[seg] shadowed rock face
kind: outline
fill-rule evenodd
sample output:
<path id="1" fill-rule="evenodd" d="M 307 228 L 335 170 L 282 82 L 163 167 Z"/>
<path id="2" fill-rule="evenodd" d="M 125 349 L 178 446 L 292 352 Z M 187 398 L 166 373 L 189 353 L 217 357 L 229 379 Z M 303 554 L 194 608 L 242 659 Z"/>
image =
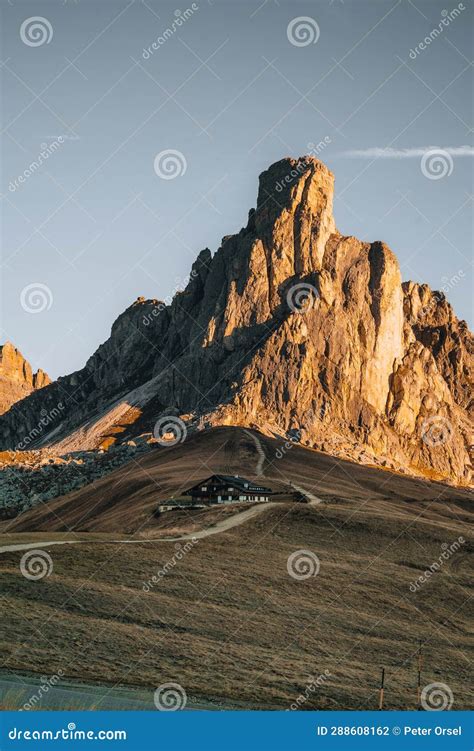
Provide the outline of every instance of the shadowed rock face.
<path id="1" fill-rule="evenodd" d="M 469 455 L 473 340 L 464 321 L 459 322 L 443 296 L 410 282 L 402 285 L 397 258 L 382 242 L 365 243 L 336 231 L 332 210 L 334 177 L 320 161 L 307 157 L 280 160 L 261 175 L 256 209 L 250 211 L 247 226 L 236 235 L 226 237 L 213 258 L 207 248 L 198 255 L 185 290 L 175 296 L 171 305 L 139 299 L 115 321 L 110 338 L 88 361 L 85 368 L 24 399 L 0 419 L 0 447 L 10 448 L 34 427 L 39 411 L 52 409 L 59 400 L 66 405 L 66 418 L 53 437 L 62 447 L 81 440 L 83 448 L 94 448 L 113 428 L 126 405 L 139 408 L 141 430 L 146 423 L 150 431 L 159 415 L 185 415 L 188 423 L 251 425 L 268 432 L 297 431 L 302 442 L 329 452 L 458 483 L 469 483 L 471 465 Z M 76 430 L 88 420 L 87 430 Z"/>
<path id="2" fill-rule="evenodd" d="M 40 369 L 35 373 L 33 373 L 30 365 L 24 358 L 20 352 L 10 342 L 6 342 L 3 346 L 0 344 L 0 415 L 5 412 L 16 402 L 24 398 L 34 391 L 41 388 L 50 383 L 50 379 L 46 373 Z"/>

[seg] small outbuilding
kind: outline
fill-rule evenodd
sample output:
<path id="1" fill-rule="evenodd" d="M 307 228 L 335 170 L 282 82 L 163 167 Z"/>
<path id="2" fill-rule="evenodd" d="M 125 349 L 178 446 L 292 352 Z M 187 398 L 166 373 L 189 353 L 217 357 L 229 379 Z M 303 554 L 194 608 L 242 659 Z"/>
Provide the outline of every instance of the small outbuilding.
<path id="1" fill-rule="evenodd" d="M 273 493 L 271 489 L 262 485 L 254 483 L 237 475 L 233 476 L 221 475 L 215 474 L 201 481 L 197 484 L 185 491 L 184 495 L 190 496 L 195 503 L 205 503 L 212 504 L 246 502 L 267 502 Z"/>

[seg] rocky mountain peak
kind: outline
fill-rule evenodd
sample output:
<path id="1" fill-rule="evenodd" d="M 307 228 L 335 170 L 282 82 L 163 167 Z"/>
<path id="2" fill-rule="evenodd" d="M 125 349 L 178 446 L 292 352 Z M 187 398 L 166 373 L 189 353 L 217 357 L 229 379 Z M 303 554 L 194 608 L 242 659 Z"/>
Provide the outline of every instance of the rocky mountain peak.
<path id="1" fill-rule="evenodd" d="M 304 275 L 320 269 L 326 243 L 336 230 L 333 214 L 334 176 L 323 163 L 312 157 L 302 157 L 298 159 L 286 158 L 274 164 L 260 175 L 255 222 L 256 233 L 261 239 L 272 278 L 272 294 L 281 280 L 296 275 Z"/>
<path id="2" fill-rule="evenodd" d="M 270 204 L 277 214 L 284 208 L 290 209 L 295 206 L 295 201 L 302 203 L 310 209 L 317 211 L 322 201 L 330 200 L 332 209 L 332 202 L 334 186 L 334 176 L 324 163 L 311 156 L 304 156 L 297 159 L 286 157 L 273 164 L 266 170 L 260 174 L 257 201 L 257 211 L 260 215 L 265 205 Z"/>
<path id="3" fill-rule="evenodd" d="M 42 388 L 51 382 L 49 377 L 41 368 L 34 374 L 29 363 L 15 346 L 11 342 L 7 341 L 4 345 L 0 345 L 0 415 L 5 412 L 16 402 L 24 398 L 34 391 Z"/>
<path id="4" fill-rule="evenodd" d="M 185 288 L 168 301 L 138 299 L 114 323 L 110 338 L 94 352 L 84 369 L 23 400 L 0 419 L 0 449 L 14 446 L 33 429 L 43 408 L 52 412 L 59 400 L 66 405 L 52 438 L 62 448 L 95 448 L 113 435 L 115 441 L 153 426 L 163 416 L 180 417 L 188 427 L 226 425 L 254 426 L 271 434 L 283 436 L 293 431 L 305 445 L 357 461 L 368 461 L 402 471 L 463 484 L 470 483 L 471 472 L 469 412 L 472 408 L 473 339 L 464 322 L 458 321 L 444 295 L 414 283 L 402 284 L 398 259 L 383 241 L 366 242 L 338 233 L 333 216 L 334 176 L 323 163 L 313 157 L 283 158 L 261 174 L 256 205 L 239 233 L 225 237 L 214 256 L 207 248 L 199 253 Z"/>

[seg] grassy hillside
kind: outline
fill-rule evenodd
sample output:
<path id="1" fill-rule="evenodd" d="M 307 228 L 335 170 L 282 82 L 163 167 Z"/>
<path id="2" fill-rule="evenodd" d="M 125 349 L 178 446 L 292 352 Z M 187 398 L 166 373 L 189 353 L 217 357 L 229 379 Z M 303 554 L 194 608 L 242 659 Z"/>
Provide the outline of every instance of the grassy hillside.
<path id="1" fill-rule="evenodd" d="M 160 447 L 120 468 L 98 481 L 54 501 L 43 504 L 11 521 L 0 524 L 0 532 L 21 532 L 41 530 L 134 533 L 154 533 L 164 524 L 163 520 L 156 517 L 154 512 L 161 501 L 180 494 L 201 479 L 215 472 L 241 475 L 256 481 L 260 459 L 255 438 L 265 453 L 263 468 L 265 483 L 278 493 L 277 500 L 291 500 L 298 488 L 327 501 L 355 501 L 360 503 L 369 500 L 390 501 L 429 501 L 439 499 L 463 507 L 473 498 L 469 491 L 346 461 L 278 439 L 270 439 L 258 433 L 235 428 L 220 428 L 193 435 L 183 443 L 169 448 Z"/>
<path id="2" fill-rule="evenodd" d="M 309 694 L 301 708 L 376 708 L 380 667 L 386 668 L 386 707 L 413 708 L 416 700 L 416 652 L 421 639 L 424 657 L 422 684 L 445 682 L 454 694 L 454 710 L 473 705 L 469 684 L 469 601 L 472 579 L 467 528 L 471 515 L 466 493 L 361 467 L 343 465 L 321 455 L 294 447 L 276 465 L 264 464 L 265 477 L 282 490 L 290 480 L 324 499 L 315 505 L 283 501 L 239 526 L 195 542 L 185 553 L 183 543 L 145 540 L 174 528 L 183 531 L 205 525 L 188 518 L 147 520 L 139 544 L 111 543 L 118 533 L 78 534 L 86 543 L 47 548 L 54 562 L 51 575 L 35 582 L 25 579 L 19 571 L 21 551 L 0 554 L 0 579 L 4 598 L 0 642 L 4 670 L 52 675 L 63 669 L 65 679 L 140 687 L 147 692 L 168 681 L 180 682 L 193 701 L 276 709 L 289 707 L 302 694 Z M 205 452 L 201 438 L 163 453 L 166 461 L 153 464 L 153 456 L 146 457 L 136 470 L 118 470 L 113 488 L 104 481 L 100 493 L 90 492 L 89 527 L 118 528 L 121 520 L 138 530 L 138 520 L 148 517 L 157 499 L 179 483 L 239 464 L 242 475 L 255 464 L 251 437 L 224 430 L 219 435 L 240 439 L 232 450 L 212 433 Z M 288 556 L 301 549 L 319 557 L 319 574 L 299 581 L 288 574 Z M 426 583 L 414 588 L 413 583 L 459 536 L 466 540 Z M 82 492 L 55 505 L 62 524 L 75 521 L 74 499 L 85 512 L 87 497 Z M 16 533 L 5 534 L 2 541 L 73 539 L 74 534 Z M 327 671 L 331 674 L 313 690 L 306 690 L 311 681 Z M 157 477 L 163 489 L 153 490 Z M 271 442 L 264 442 L 268 458 Z"/>

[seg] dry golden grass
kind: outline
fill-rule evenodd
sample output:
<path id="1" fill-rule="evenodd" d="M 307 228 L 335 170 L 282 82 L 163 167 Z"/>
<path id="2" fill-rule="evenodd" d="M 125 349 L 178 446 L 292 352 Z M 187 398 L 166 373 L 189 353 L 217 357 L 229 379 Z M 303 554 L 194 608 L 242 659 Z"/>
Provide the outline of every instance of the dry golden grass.
<path id="1" fill-rule="evenodd" d="M 13 520 L 0 523 L 0 533 L 40 531 L 56 532 L 69 531 L 134 533 L 138 530 L 152 534 L 169 523 L 155 515 L 156 508 L 164 500 L 179 496 L 192 485 L 215 472 L 241 475 L 256 481 L 255 473 L 258 457 L 254 441 L 244 430 L 237 428 L 218 428 L 211 431 L 193 435 L 183 443 L 169 448 L 160 447 L 118 469 L 102 479 L 58 500 L 43 504 Z M 265 483 L 278 493 L 277 500 L 289 500 L 294 493 L 293 483 L 306 489 L 326 501 L 351 500 L 362 503 L 371 500 L 386 502 L 397 500 L 429 502 L 436 498 L 458 505 L 472 502 L 472 495 L 466 490 L 356 464 L 291 444 L 288 450 L 281 439 L 270 439 L 260 435 L 260 440 L 267 457 L 264 467 Z"/>
<path id="2" fill-rule="evenodd" d="M 387 669 L 386 701 L 389 709 L 414 706 L 418 638 L 424 643 L 424 684 L 442 680 L 454 690 L 456 710 L 470 705 L 467 656 L 469 647 L 467 601 L 470 585 L 467 542 L 419 592 L 411 593 L 408 585 L 441 553 L 441 545 L 463 534 L 464 524 L 455 520 L 446 528 L 434 506 L 419 520 L 396 503 L 392 515 L 368 506 L 357 511 L 355 505 L 329 503 L 319 507 L 281 505 L 242 526 L 199 542 L 147 594 L 142 587 L 177 552 L 173 542 L 110 546 L 100 544 L 51 548 L 55 568 L 51 576 L 37 582 L 26 581 L 18 570 L 20 553 L 3 554 L 0 561 L 4 614 L 0 647 L 7 669 L 52 674 L 62 669 L 67 677 L 90 682 L 119 683 L 153 688 L 166 681 L 178 681 L 194 697 L 261 707 L 286 707 L 304 690 L 309 678 L 329 670 L 332 675 L 311 697 L 304 708 L 370 708 L 376 706 L 376 688 L 381 665 Z M 319 576 L 297 582 L 287 574 L 287 556 L 301 547 L 315 552 L 321 561 Z"/>
<path id="3" fill-rule="evenodd" d="M 386 708 L 414 708 L 416 697 L 416 652 L 421 639 L 424 652 L 423 685 L 437 681 L 448 683 L 454 695 L 454 710 L 472 706 L 468 668 L 469 647 L 470 543 L 466 542 L 419 591 L 410 592 L 410 584 L 442 554 L 443 546 L 466 534 L 472 515 L 468 492 L 345 463 L 295 447 L 276 463 L 269 454 L 279 443 L 265 439 L 265 483 L 283 492 L 293 482 L 323 499 L 320 505 L 282 502 L 240 526 L 199 541 L 178 561 L 176 543 L 149 539 L 194 530 L 215 523 L 232 508 L 152 516 L 160 495 L 155 480 L 167 491 L 216 471 L 233 471 L 254 478 L 255 452 L 240 431 L 222 430 L 202 439 L 146 457 L 138 468 L 123 468 L 94 486 L 54 504 L 55 515 L 47 508 L 29 515 L 22 534 L 20 524 L 3 538 L 4 543 L 74 537 L 74 532 L 31 532 L 35 519 L 44 530 L 63 528 L 90 511 L 78 525 L 84 544 L 49 548 L 55 568 L 50 576 L 35 582 L 26 580 L 19 571 L 20 551 L 0 555 L 0 572 L 4 613 L 0 627 L 0 651 L 7 670 L 51 675 L 62 669 L 67 679 L 139 687 L 150 692 L 163 682 L 176 681 L 197 701 L 261 708 L 286 708 L 304 691 L 309 681 L 328 670 L 332 675 L 310 695 L 303 709 L 376 708 L 380 667 L 386 667 Z M 299 548 L 313 552 L 320 560 L 319 575 L 297 582 L 287 571 L 287 557 Z M 134 531 L 138 544 L 110 544 L 121 525 Z M 173 559 L 177 561 L 148 593 L 142 587 Z"/>

